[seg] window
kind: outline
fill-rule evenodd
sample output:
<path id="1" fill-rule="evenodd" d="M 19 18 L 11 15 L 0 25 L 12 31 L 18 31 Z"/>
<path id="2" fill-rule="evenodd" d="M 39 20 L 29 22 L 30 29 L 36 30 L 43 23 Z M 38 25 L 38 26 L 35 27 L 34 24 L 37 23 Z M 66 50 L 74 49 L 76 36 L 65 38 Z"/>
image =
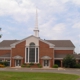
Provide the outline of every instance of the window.
<path id="1" fill-rule="evenodd" d="M 26 48 L 26 59 L 27 57 L 26 62 L 28 62 L 28 48 Z"/>
<path id="2" fill-rule="evenodd" d="M 38 62 L 38 48 L 36 48 L 36 62 Z"/>
<path id="3" fill-rule="evenodd" d="M 38 63 L 38 47 L 34 45 L 36 44 L 34 43 L 33 42 L 28 45 L 30 46 L 26 48 L 26 62 L 33 62 Z"/>

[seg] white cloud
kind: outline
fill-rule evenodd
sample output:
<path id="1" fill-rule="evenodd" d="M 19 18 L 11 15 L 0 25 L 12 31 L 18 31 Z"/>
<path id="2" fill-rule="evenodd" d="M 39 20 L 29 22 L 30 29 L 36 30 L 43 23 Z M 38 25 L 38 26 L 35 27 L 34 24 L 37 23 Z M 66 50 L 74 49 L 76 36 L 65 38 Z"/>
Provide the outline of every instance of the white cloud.
<path id="1" fill-rule="evenodd" d="M 25 21 L 26 19 L 30 19 L 28 18 L 32 15 L 31 14 L 35 12 L 35 8 L 33 3 L 29 0 L 21 0 L 21 3 L 18 2 L 20 1 L 12 0 L 0 0 L 0 16 L 10 16 L 15 19 L 19 21 Z"/>
<path id="2" fill-rule="evenodd" d="M 80 30 L 80 22 L 78 22 L 72 25 L 74 26 L 71 27 L 75 28 L 79 28 Z"/>
<path id="3" fill-rule="evenodd" d="M 61 39 L 61 35 L 63 38 L 64 34 L 63 34 L 66 28 L 65 24 L 63 23 L 56 24 L 52 26 L 53 21 L 51 20 L 49 21 L 44 24 L 40 26 L 40 35 L 41 35 L 46 38 L 49 39 Z M 45 34 L 45 35 L 44 36 L 44 34 Z"/>
<path id="4" fill-rule="evenodd" d="M 73 3 L 80 6 L 80 0 L 72 0 Z"/>
<path id="5" fill-rule="evenodd" d="M 57 24 L 53 27 L 53 31 L 55 31 L 59 33 L 61 33 L 65 30 L 65 26 L 66 27 L 64 23 L 59 23 L 61 24 Z"/>

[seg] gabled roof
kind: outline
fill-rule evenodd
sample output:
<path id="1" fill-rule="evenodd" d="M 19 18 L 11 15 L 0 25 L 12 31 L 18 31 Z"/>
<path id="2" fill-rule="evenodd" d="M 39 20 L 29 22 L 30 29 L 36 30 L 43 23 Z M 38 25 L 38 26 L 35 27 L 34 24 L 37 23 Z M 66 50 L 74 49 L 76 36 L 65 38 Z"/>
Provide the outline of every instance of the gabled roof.
<path id="1" fill-rule="evenodd" d="M 32 35 L 24 39 L 20 40 L 3 40 L 0 44 L 0 48 L 5 47 L 11 47 L 11 45 L 14 45 L 19 43 L 27 39 L 28 38 L 33 36 L 34 37 L 48 44 L 53 45 L 56 47 L 75 47 L 71 41 L 69 40 L 43 40 Z"/>
<path id="2" fill-rule="evenodd" d="M 4 41 L 0 42 L 0 47 L 10 47 L 10 45 L 14 43 L 20 41 L 18 40 L 2 40 Z"/>
<path id="3" fill-rule="evenodd" d="M 12 44 L 11 43 L 11 47 L 12 45 L 16 46 L 15 45 L 22 42 L 31 37 L 33 37 L 45 43 L 50 45 L 51 48 L 55 46 L 55 45 L 51 43 L 41 39 L 38 37 L 32 35 L 28 37 L 18 41 L 19 42 L 16 42 Z"/>
<path id="4" fill-rule="evenodd" d="M 69 40 L 45 40 L 55 45 L 55 47 L 75 47 L 73 43 Z"/>

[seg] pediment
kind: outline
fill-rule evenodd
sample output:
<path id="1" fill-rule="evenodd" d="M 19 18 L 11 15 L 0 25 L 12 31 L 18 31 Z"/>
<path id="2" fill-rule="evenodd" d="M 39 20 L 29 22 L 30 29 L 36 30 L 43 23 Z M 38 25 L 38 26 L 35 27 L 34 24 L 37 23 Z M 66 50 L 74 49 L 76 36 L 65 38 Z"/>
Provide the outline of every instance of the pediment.
<path id="1" fill-rule="evenodd" d="M 23 57 L 18 55 L 16 56 L 14 56 L 13 59 L 23 59 Z"/>
<path id="2" fill-rule="evenodd" d="M 45 56 L 41 57 L 41 59 L 52 59 L 52 58 L 48 56 Z"/>
<path id="3" fill-rule="evenodd" d="M 39 41 L 41 41 L 49 45 L 51 47 L 49 48 L 54 48 L 55 45 L 42 39 L 38 37 L 36 37 L 32 35 L 28 37 L 17 42 L 12 44 L 11 45 L 12 48 L 15 48 L 15 44 L 16 45 L 24 41 L 26 41 L 25 47 L 26 46 L 30 46 L 28 45 L 32 42 L 34 42 L 36 46 L 39 46 Z"/>

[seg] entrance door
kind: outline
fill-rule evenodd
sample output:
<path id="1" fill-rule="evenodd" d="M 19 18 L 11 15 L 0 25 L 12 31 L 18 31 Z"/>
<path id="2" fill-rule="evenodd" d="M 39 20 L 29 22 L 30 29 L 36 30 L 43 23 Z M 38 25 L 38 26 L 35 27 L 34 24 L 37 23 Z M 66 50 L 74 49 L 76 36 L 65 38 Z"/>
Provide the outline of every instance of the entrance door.
<path id="1" fill-rule="evenodd" d="M 49 60 L 44 60 L 44 67 L 49 67 Z"/>
<path id="2" fill-rule="evenodd" d="M 21 66 L 21 60 L 15 60 L 15 66 Z"/>

